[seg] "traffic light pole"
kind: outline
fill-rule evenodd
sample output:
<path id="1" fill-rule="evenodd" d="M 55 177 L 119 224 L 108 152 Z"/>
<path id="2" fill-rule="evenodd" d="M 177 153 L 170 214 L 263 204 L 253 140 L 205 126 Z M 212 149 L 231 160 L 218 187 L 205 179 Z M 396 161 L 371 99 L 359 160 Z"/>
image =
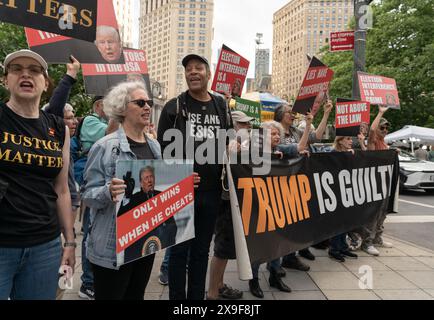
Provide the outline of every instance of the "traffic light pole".
<path id="1" fill-rule="evenodd" d="M 354 42 L 354 65 L 353 72 L 352 95 L 353 99 L 360 100 L 360 95 L 357 72 L 359 71 L 364 72 L 366 68 L 366 48 L 367 20 L 363 20 L 365 19 L 368 12 L 367 7 L 373 0 L 354 0 L 354 12 L 356 25 Z"/>

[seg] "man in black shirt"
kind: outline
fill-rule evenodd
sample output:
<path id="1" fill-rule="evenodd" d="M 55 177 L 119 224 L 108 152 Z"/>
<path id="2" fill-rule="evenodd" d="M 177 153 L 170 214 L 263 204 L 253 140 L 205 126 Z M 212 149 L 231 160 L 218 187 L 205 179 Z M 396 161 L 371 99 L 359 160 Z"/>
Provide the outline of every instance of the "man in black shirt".
<path id="1" fill-rule="evenodd" d="M 194 54 L 189 54 L 181 61 L 185 69 L 185 76 L 188 87 L 188 91 L 169 101 L 165 106 L 160 117 L 158 129 L 158 139 L 162 148 L 164 158 L 173 158 L 165 148 L 171 146 L 177 155 L 181 149 L 184 160 L 193 158 L 186 150 L 188 145 L 194 145 L 195 154 L 201 154 L 205 143 L 217 149 L 218 143 L 218 129 L 227 129 L 230 122 L 225 100 L 208 92 L 207 88 L 211 75 L 208 61 L 204 58 Z M 213 233 L 221 195 L 221 183 L 220 179 L 222 168 L 218 163 L 219 158 L 216 151 L 214 159 L 210 159 L 210 154 L 202 154 L 202 156 L 194 156 L 194 169 L 197 175 L 196 182 L 194 224 L 195 222 L 195 238 L 171 248 L 169 264 L 169 299 L 174 300 L 202 300 L 204 297 L 209 248 Z M 182 143 L 172 140 L 165 139 L 164 134 L 170 129 L 177 129 L 182 135 L 183 139 Z M 186 267 L 188 259 L 188 288 L 186 294 Z"/>

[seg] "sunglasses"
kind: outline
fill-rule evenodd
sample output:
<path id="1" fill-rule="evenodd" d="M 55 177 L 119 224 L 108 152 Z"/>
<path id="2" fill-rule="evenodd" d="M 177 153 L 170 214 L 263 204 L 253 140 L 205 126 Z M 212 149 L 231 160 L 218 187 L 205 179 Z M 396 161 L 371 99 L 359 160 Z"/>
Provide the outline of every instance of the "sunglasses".
<path id="1" fill-rule="evenodd" d="M 31 65 L 27 67 L 25 67 L 19 64 L 10 64 L 7 68 L 9 73 L 16 74 L 20 74 L 24 71 L 22 70 L 29 70 L 29 73 L 32 75 L 38 75 L 43 74 L 45 73 L 45 69 L 41 66 L 35 65 Z"/>
<path id="2" fill-rule="evenodd" d="M 381 131 L 388 130 L 389 130 L 389 126 L 381 126 L 380 129 Z"/>
<path id="3" fill-rule="evenodd" d="M 147 105 L 151 108 L 152 108 L 154 103 L 153 104 L 153 100 L 148 100 L 140 99 L 136 99 L 138 100 L 134 100 L 130 101 L 130 102 L 135 104 L 141 108 L 142 108 L 146 105 Z"/>

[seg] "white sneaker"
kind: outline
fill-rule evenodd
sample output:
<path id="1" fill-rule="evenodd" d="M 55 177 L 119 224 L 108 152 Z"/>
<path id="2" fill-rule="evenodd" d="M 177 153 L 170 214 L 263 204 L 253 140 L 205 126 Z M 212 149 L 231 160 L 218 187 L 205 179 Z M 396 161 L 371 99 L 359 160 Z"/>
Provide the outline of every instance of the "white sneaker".
<path id="1" fill-rule="evenodd" d="M 383 241 L 382 243 L 376 244 L 375 245 L 379 247 L 386 248 L 393 248 L 393 244 L 389 242 Z"/>
<path id="2" fill-rule="evenodd" d="M 364 251 L 369 254 L 375 256 L 379 256 L 380 252 L 379 254 L 379 251 L 372 245 L 364 248 L 363 247 L 363 251 Z"/>

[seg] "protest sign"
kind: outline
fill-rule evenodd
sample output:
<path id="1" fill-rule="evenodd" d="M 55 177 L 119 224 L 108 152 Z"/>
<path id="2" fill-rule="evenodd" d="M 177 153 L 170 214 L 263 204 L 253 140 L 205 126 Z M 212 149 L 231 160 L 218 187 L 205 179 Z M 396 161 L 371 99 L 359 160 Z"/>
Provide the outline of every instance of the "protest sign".
<path id="1" fill-rule="evenodd" d="M 82 67 L 86 93 L 91 94 L 105 96 L 108 90 L 120 82 L 127 80 L 132 81 L 140 81 L 144 82 L 148 92 L 151 96 L 151 90 L 147 64 L 147 59 L 145 51 L 133 49 L 124 48 L 123 53 L 125 61 L 125 64 L 83 64 Z"/>
<path id="2" fill-rule="evenodd" d="M 360 125 L 365 122 L 369 127 L 370 119 L 370 102 L 359 101 L 348 99 L 337 98 L 336 107 L 336 113 L 335 120 L 336 136 L 357 136 L 360 131 Z"/>
<path id="3" fill-rule="evenodd" d="M 249 67 L 249 61 L 228 47 L 224 45 L 221 50 L 219 59 L 211 88 L 213 91 L 224 94 L 228 94 L 235 98 L 241 96 L 242 91 Z"/>
<path id="4" fill-rule="evenodd" d="M 0 0 L 0 21 L 4 21 L 10 23 L 27 27 L 35 28 L 40 30 L 86 41 L 93 42 L 96 37 L 97 15 L 97 0 L 90 0 L 86 1 L 72 0 L 52 1 L 48 0 L 38 1 L 28 1 Z"/>
<path id="5" fill-rule="evenodd" d="M 392 109 L 400 109 L 400 104 L 398 92 L 395 79 L 380 76 L 367 74 L 368 73 L 358 72 L 358 76 L 360 92 L 361 99 L 364 101 L 368 101 L 372 104 L 386 106 Z"/>
<path id="6" fill-rule="evenodd" d="M 113 5 L 112 0 L 98 0 L 98 5 L 97 24 L 96 31 L 95 42 L 91 42 L 75 39 L 52 33 L 25 27 L 25 31 L 28 44 L 31 50 L 36 52 L 42 56 L 48 63 L 69 63 L 69 56 L 72 55 L 81 63 L 110 64 L 123 64 L 125 61 L 122 52 L 122 44 Z"/>
<path id="7" fill-rule="evenodd" d="M 330 52 L 354 50 L 354 31 L 344 31 L 340 32 L 331 32 L 330 35 Z"/>
<path id="8" fill-rule="evenodd" d="M 255 118 L 255 119 L 252 123 L 253 128 L 259 128 L 261 124 L 261 104 L 258 102 L 243 99 L 239 98 L 235 98 L 236 103 L 235 106 L 235 110 L 241 111 L 245 113 L 248 116 Z"/>
<path id="9" fill-rule="evenodd" d="M 256 176 L 252 174 L 255 164 L 231 164 L 230 168 L 233 179 L 232 192 L 235 191 L 236 197 L 231 197 L 233 210 L 238 210 L 237 216 L 241 217 L 250 263 L 263 263 L 280 257 L 365 225 L 384 212 L 393 212 L 399 173 L 399 164 L 397 153 L 393 150 L 386 151 L 366 152 L 357 151 L 353 154 L 348 152 L 315 153 L 297 160 L 278 161 L 272 160 L 270 174 Z"/>
<path id="10" fill-rule="evenodd" d="M 193 163 L 180 160 L 169 164 L 162 160 L 146 160 L 126 161 L 117 161 L 116 170 L 116 177 L 125 181 L 127 186 L 126 192 L 117 206 L 118 212 L 116 220 L 116 249 L 118 266 L 124 264 L 163 249 L 188 240 L 194 237 L 194 198 Z"/>
<path id="11" fill-rule="evenodd" d="M 314 116 L 319 109 L 321 105 L 327 98 L 327 93 L 334 74 L 335 73 L 315 57 L 312 57 L 310 64 L 303 81 L 296 100 L 293 107 L 293 111 L 298 113 L 305 114 L 310 111 Z"/>

